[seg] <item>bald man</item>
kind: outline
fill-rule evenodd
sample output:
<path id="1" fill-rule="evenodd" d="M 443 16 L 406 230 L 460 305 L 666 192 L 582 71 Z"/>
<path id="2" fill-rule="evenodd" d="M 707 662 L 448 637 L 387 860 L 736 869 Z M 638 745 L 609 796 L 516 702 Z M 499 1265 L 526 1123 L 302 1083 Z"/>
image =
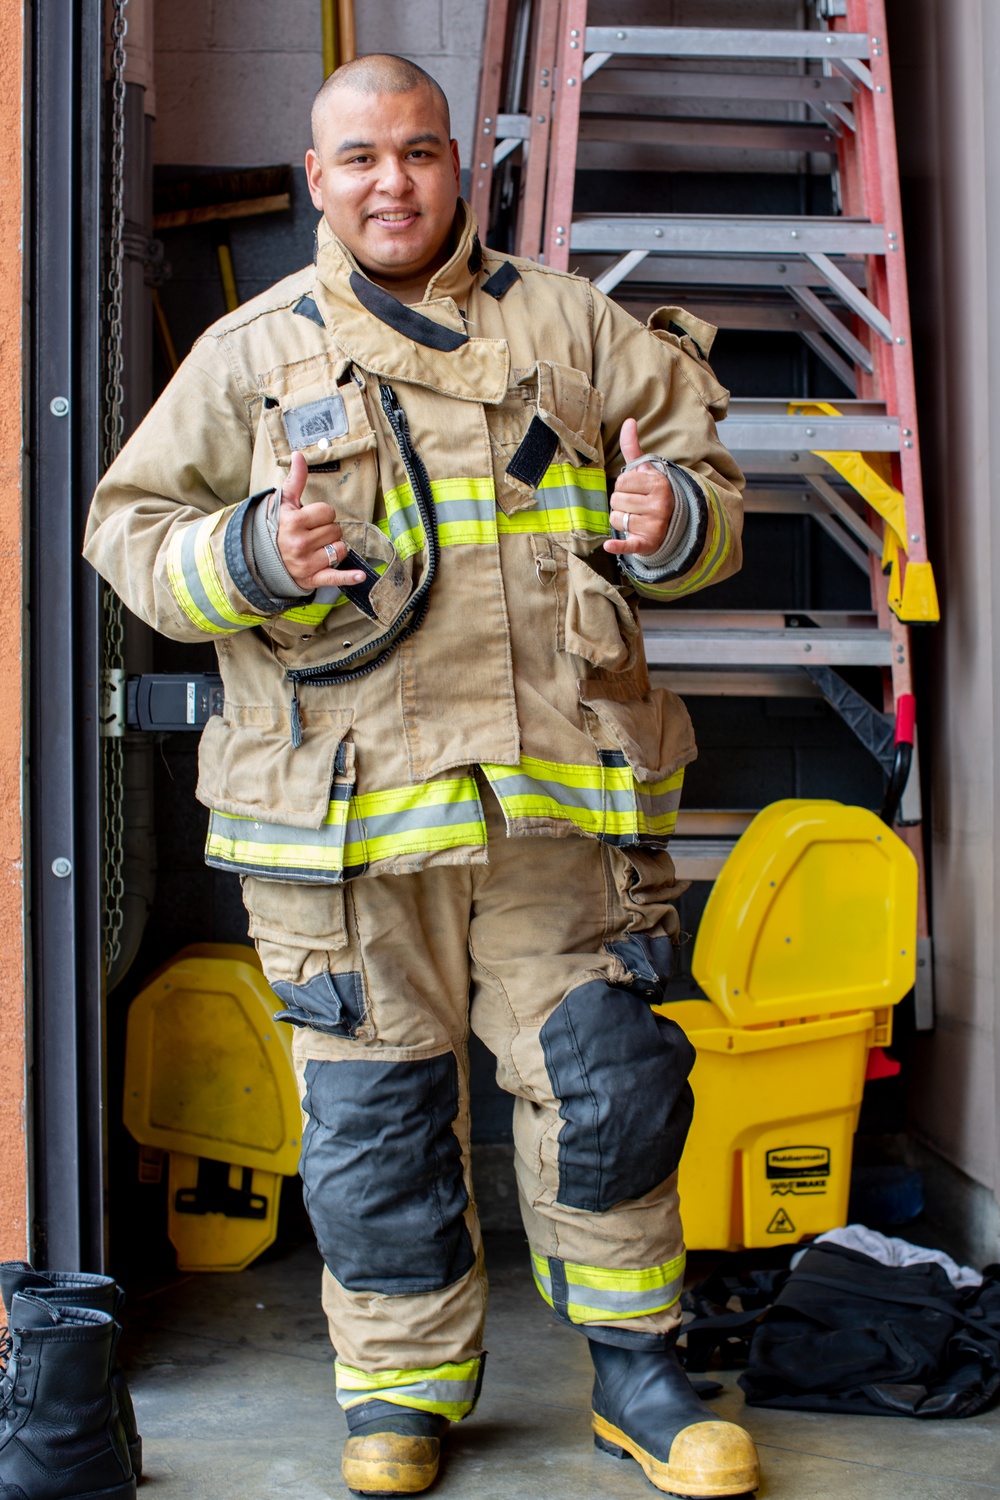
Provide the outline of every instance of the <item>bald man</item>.
<path id="1" fill-rule="evenodd" d="M 678 935 L 675 877 L 667 846 L 694 740 L 681 700 L 649 683 L 634 597 L 677 600 L 738 568 L 742 476 L 715 432 L 727 398 L 704 359 L 713 330 L 668 309 L 641 326 L 585 281 L 484 249 L 459 190 L 459 160 L 441 88 L 412 62 L 378 55 L 339 68 L 318 93 L 305 171 L 320 218 L 317 261 L 209 328 L 97 489 L 85 553 L 133 611 L 173 639 L 216 643 L 226 702 L 202 733 L 198 798 L 210 809 L 206 860 L 239 874 L 261 962 L 291 1024 L 305 1119 L 301 1164 L 305 1198 L 324 1261 L 323 1291 L 348 1429 L 342 1474 L 359 1494 L 416 1493 L 434 1481 L 444 1431 L 472 1412 L 481 1390 L 486 1279 L 469 1173 L 467 1039 L 470 1026 L 496 1056 L 498 1083 L 513 1094 L 517 1181 L 536 1285 L 555 1317 L 587 1337 L 596 1372 L 592 1419 L 599 1449 L 636 1460 L 658 1488 L 687 1496 L 743 1494 L 757 1485 L 756 1453 L 747 1433 L 706 1413 L 674 1356 L 684 1258 L 675 1174 L 692 1113 L 690 1043 L 659 1011 Z"/>

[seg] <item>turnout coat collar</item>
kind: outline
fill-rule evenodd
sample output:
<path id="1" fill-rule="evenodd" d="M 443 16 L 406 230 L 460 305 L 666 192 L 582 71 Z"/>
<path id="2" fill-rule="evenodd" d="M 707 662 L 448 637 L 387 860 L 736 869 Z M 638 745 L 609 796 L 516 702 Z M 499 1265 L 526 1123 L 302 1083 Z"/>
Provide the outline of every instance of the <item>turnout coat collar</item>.
<path id="1" fill-rule="evenodd" d="M 474 216 L 464 201 L 458 205 L 456 248 L 448 261 L 429 281 L 423 301 L 407 307 L 366 276 L 353 256 L 322 220 L 319 228 L 315 301 L 326 326 L 346 355 L 361 368 L 377 376 L 424 386 L 456 399 L 489 405 L 502 403 L 510 381 L 510 354 L 507 340 L 470 336 L 464 315 L 482 263 Z"/>

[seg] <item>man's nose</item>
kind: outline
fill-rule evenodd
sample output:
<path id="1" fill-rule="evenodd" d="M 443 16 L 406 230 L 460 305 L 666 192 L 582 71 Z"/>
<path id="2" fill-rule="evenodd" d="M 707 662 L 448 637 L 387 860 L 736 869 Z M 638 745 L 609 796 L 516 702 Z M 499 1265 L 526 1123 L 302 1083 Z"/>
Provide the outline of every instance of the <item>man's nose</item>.
<path id="1" fill-rule="evenodd" d="M 383 159 L 378 176 L 378 186 L 382 191 L 398 197 L 408 191 L 410 184 L 409 176 L 404 162 L 400 157 L 390 156 Z"/>

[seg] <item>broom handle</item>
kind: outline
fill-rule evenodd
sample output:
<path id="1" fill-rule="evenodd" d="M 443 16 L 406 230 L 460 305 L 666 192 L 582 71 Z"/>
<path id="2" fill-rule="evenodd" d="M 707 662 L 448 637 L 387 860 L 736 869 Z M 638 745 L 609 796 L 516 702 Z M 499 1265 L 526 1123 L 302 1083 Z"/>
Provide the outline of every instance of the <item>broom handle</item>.
<path id="1" fill-rule="evenodd" d="M 353 60 L 356 54 L 355 12 L 353 0 L 337 0 L 339 43 L 339 56 L 338 61 L 341 63 Z"/>

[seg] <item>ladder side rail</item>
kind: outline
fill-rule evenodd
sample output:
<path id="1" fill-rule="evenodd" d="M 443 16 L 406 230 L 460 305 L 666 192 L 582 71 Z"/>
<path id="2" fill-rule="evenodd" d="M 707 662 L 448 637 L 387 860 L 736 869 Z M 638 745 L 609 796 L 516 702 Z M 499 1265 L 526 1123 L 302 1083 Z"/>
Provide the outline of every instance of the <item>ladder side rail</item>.
<path id="1" fill-rule="evenodd" d="M 899 484 L 905 498 L 907 562 L 927 562 L 927 549 L 917 423 L 916 400 L 897 155 L 886 32 L 884 0 L 848 0 L 847 25 L 865 20 L 869 34 L 874 88 L 861 90 L 856 104 L 859 146 L 862 155 L 866 210 L 884 224 L 887 249 L 871 265 L 869 295 L 887 314 L 893 329 L 893 344 L 876 350 L 880 371 L 880 393 L 888 409 L 900 417 L 901 439 L 898 462 Z"/>
<path id="2" fill-rule="evenodd" d="M 488 0 L 484 37 L 482 66 L 473 152 L 470 197 L 470 203 L 479 223 L 481 238 L 485 244 L 488 235 L 493 175 L 493 154 L 496 141 L 496 122 L 499 111 L 506 50 L 509 0 Z"/>
<path id="3" fill-rule="evenodd" d="M 544 247 L 546 264 L 561 270 L 569 269 L 570 239 L 576 170 L 580 113 L 585 61 L 584 44 L 587 14 L 587 0 L 562 0 L 559 25 L 555 78 L 554 125 L 549 144 L 548 185 L 545 207 Z"/>
<path id="4" fill-rule="evenodd" d="M 520 203 L 518 207 L 515 249 L 518 256 L 537 261 L 541 255 L 546 180 L 555 92 L 555 68 L 560 0 L 536 0 L 529 48 L 528 99 L 529 134 L 526 144 L 527 157 L 522 171 Z"/>
<path id="5" fill-rule="evenodd" d="M 902 210 L 891 79 L 886 34 L 885 0 L 867 0 L 871 36 L 880 38 L 879 45 L 873 44 L 872 66 L 875 88 L 871 97 L 872 118 L 879 161 L 887 250 L 882 265 L 887 306 L 894 329 L 894 342 L 891 350 L 894 385 L 892 397 L 900 422 L 902 440 L 899 452 L 900 487 L 904 493 L 908 532 L 906 543 L 908 562 L 927 562 L 927 544 L 920 456 L 908 288 L 902 221 Z"/>

